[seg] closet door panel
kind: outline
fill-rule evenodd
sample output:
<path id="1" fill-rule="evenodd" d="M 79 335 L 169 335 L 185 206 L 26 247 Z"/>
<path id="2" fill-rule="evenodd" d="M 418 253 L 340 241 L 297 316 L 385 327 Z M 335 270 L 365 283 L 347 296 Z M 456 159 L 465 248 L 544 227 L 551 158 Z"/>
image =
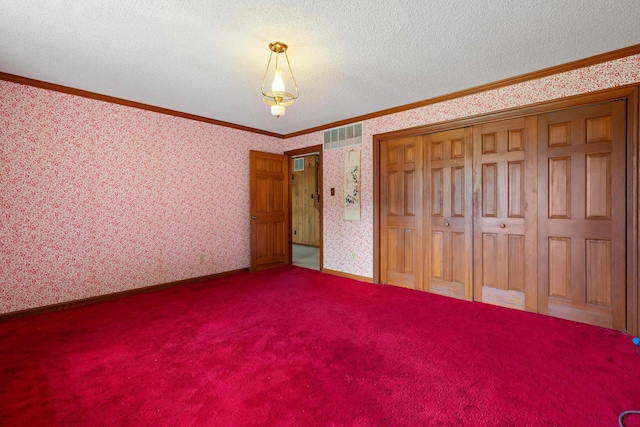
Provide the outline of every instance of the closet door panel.
<path id="1" fill-rule="evenodd" d="M 474 207 L 474 300 L 529 311 L 537 311 L 537 262 L 536 258 L 537 236 L 536 221 L 537 217 L 536 178 L 537 171 L 536 152 L 537 134 L 536 117 L 526 117 L 479 125 L 474 128 L 474 172 L 473 179 Z"/>
<path id="2" fill-rule="evenodd" d="M 385 283 L 422 290 L 423 234 L 423 148 L 422 137 L 413 137 L 381 142 L 380 150 L 380 209 L 381 223 L 380 254 L 381 282 Z"/>
<path id="3" fill-rule="evenodd" d="M 622 330 L 626 327 L 626 129 L 625 102 L 622 101 L 539 115 L 539 206 L 540 313 L 615 329 Z"/>
<path id="4" fill-rule="evenodd" d="M 469 127 L 425 136 L 425 188 L 428 204 L 425 210 L 427 214 L 425 221 L 425 236 L 427 240 L 425 259 L 425 290 L 435 293 L 468 300 L 472 300 L 472 228 L 471 199 L 472 133 Z"/>

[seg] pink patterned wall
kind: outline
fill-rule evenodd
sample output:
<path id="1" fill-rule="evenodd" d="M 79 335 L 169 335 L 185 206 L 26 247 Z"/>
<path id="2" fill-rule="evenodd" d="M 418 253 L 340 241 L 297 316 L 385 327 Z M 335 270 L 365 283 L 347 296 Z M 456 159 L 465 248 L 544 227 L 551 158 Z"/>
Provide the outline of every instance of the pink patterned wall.
<path id="1" fill-rule="evenodd" d="M 323 234 L 324 268 L 365 277 L 373 277 L 373 173 L 372 156 L 373 152 L 372 137 L 377 134 L 486 113 L 634 83 L 640 82 L 640 54 L 628 57 L 539 79 L 431 105 L 373 119 L 364 122 L 364 134 L 361 157 L 361 197 L 361 221 L 357 222 L 343 220 L 343 174 L 344 150 L 331 151 L 323 153 Z M 285 151 L 320 144 L 323 140 L 322 131 L 285 140 Z M 336 195 L 331 197 L 330 187 L 336 188 Z"/>
<path id="2" fill-rule="evenodd" d="M 283 140 L 279 139 L 17 84 L 0 80 L 0 313 L 9 312 L 248 267 L 249 263 L 249 166 L 249 149 L 282 153 Z"/>
<path id="3" fill-rule="evenodd" d="M 12 83 L 0 80 L 0 313 L 4 313 L 247 267 L 249 263 L 249 239 L 247 219 L 249 209 L 248 150 L 280 152 L 322 143 L 322 132 L 283 140 Z M 373 276 L 373 195 L 372 136 L 382 133 L 584 93 L 640 81 L 640 54 L 622 59 L 366 121 L 361 158 L 361 222 L 343 221 L 343 150 L 324 152 L 324 203 L 323 236 L 325 268 L 366 277 Z M 336 188 L 336 197 L 330 196 L 330 187 Z"/>

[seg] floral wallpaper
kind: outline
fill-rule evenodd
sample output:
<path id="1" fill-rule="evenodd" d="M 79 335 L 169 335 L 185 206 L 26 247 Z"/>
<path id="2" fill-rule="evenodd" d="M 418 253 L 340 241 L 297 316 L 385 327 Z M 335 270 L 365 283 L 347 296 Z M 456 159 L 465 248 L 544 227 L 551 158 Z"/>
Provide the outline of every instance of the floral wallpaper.
<path id="1" fill-rule="evenodd" d="M 322 131 L 285 140 L 8 82 L 0 80 L 0 314 L 9 312 L 243 268 L 249 266 L 249 213 L 248 151 L 255 150 L 279 153 L 322 143 Z M 479 114 L 640 82 L 640 54 L 626 58 L 365 121 L 361 156 L 361 221 L 344 221 L 344 149 L 323 153 L 323 224 L 324 268 L 365 277 L 373 277 L 373 192 L 372 137 L 376 134 Z M 332 187 L 337 191 L 335 196 L 329 195 Z"/>
<path id="2" fill-rule="evenodd" d="M 323 254 L 324 268 L 368 278 L 373 277 L 373 169 L 372 158 L 373 152 L 372 137 L 377 134 L 517 107 L 634 83 L 640 82 L 640 54 L 547 77 L 451 100 L 365 121 L 361 156 L 361 212 L 362 218 L 360 222 L 343 220 L 343 162 L 345 150 L 323 152 Z M 285 140 L 285 151 L 320 144 L 323 140 L 322 131 Z M 332 187 L 337 191 L 335 196 L 329 195 Z"/>
<path id="3" fill-rule="evenodd" d="M 248 267 L 249 263 L 249 149 L 282 153 L 282 139 L 280 139 L 12 83 L 0 80 L 0 313 L 9 312 Z"/>

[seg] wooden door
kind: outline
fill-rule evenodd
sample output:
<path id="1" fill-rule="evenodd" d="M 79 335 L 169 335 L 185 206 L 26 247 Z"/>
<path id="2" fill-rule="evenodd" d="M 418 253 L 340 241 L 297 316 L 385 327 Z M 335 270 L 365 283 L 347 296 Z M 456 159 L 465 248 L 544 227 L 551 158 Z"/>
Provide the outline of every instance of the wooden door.
<path id="1" fill-rule="evenodd" d="M 319 247 L 320 243 L 320 208 L 318 175 L 319 163 L 319 154 L 312 154 L 308 155 L 296 157 L 291 159 L 291 165 L 295 161 L 299 162 L 303 167 L 299 170 L 292 169 L 292 177 L 291 190 L 292 206 L 291 210 L 292 226 L 293 233 L 292 238 L 292 243 L 302 245 Z"/>
<path id="2" fill-rule="evenodd" d="M 423 171 L 423 148 L 422 137 L 407 138 L 382 142 L 380 146 L 380 264 L 381 282 L 422 290 L 423 228 Z"/>
<path id="3" fill-rule="evenodd" d="M 552 113 L 539 116 L 539 208 L 540 313 L 624 331 L 626 324 L 625 292 L 626 270 L 625 248 L 626 242 L 626 135 L 625 101 Z"/>
<path id="4" fill-rule="evenodd" d="M 290 230 L 288 210 L 289 206 L 289 167 L 288 156 L 254 151 L 250 151 L 250 268 L 252 272 L 289 264 L 290 238 Z"/>
<path id="5" fill-rule="evenodd" d="M 536 117 L 513 119 L 476 126 L 474 130 L 474 273 L 474 300 L 533 312 L 537 311 L 536 219 L 537 215 L 536 179 L 537 169 L 535 148 L 537 136 Z"/>
<path id="6" fill-rule="evenodd" d="M 468 300 L 472 299 L 473 286 L 472 281 L 472 219 L 472 128 L 464 128 L 425 136 L 425 189 L 427 205 L 425 219 L 425 236 L 426 240 L 425 261 L 425 290 L 436 293 Z"/>

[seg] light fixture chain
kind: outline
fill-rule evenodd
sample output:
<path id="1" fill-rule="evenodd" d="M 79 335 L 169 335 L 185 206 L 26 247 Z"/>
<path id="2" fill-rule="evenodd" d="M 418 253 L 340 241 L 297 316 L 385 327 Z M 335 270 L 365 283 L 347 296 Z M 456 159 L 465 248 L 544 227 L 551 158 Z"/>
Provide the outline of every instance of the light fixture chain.
<path id="1" fill-rule="evenodd" d="M 284 53 L 286 58 L 290 74 L 294 83 L 294 87 L 296 92 L 296 97 L 293 99 L 296 99 L 299 95 L 299 93 L 297 83 L 290 64 L 288 56 L 286 50 Z"/>
<path id="2" fill-rule="evenodd" d="M 266 96 L 265 92 L 264 91 L 264 84 L 266 80 L 267 75 L 269 70 L 270 64 L 272 58 L 273 52 L 271 52 L 268 62 L 263 78 L 261 85 L 261 90 L 262 94 Z"/>

